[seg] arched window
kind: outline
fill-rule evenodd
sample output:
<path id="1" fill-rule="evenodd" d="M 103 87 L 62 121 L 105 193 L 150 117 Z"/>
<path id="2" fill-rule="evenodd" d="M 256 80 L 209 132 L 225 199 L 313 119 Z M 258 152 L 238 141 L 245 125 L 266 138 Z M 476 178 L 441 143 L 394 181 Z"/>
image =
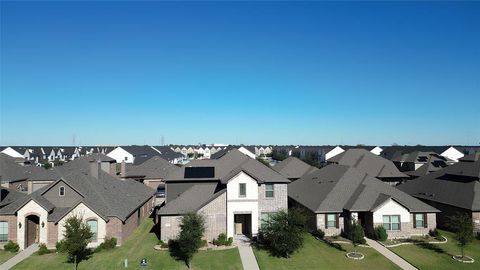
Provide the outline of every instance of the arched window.
<path id="1" fill-rule="evenodd" d="M 65 196 L 65 187 L 64 186 L 60 186 L 59 189 L 59 196 Z"/>
<path id="2" fill-rule="evenodd" d="M 87 223 L 88 227 L 89 226 L 91 233 L 92 231 L 92 236 L 91 241 L 93 242 L 97 241 L 97 231 L 98 229 L 97 224 L 98 226 L 97 220 L 88 220 Z"/>

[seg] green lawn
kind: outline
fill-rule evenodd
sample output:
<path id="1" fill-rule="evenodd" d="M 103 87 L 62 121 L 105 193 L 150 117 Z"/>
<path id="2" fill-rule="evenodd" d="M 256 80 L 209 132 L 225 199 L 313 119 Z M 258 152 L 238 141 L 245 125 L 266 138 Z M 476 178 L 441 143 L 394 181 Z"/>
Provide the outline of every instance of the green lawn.
<path id="1" fill-rule="evenodd" d="M 123 246 L 110 251 L 104 251 L 99 253 L 95 253 L 92 258 L 79 264 L 79 270 L 88 269 L 123 269 L 123 261 L 126 257 L 130 263 L 128 269 L 186 269 L 185 264 L 172 258 L 167 251 L 157 251 L 152 248 L 158 241 L 154 233 L 150 233 L 153 223 L 150 219 L 146 219 L 142 223 Z M 200 251 L 194 257 L 192 264 L 192 269 L 242 269 L 242 267 L 237 247 L 233 249 L 218 251 Z M 54 270 L 73 269 L 73 265 L 66 263 L 66 259 L 65 255 L 53 254 L 47 254 L 42 256 L 34 255 L 17 265 L 14 269 L 45 269 Z M 147 258 L 149 265 L 148 267 L 140 267 L 139 263 L 142 258 Z"/>
<path id="2" fill-rule="evenodd" d="M 461 253 L 453 238 L 453 233 L 441 231 L 442 235 L 448 237 L 448 242 L 444 244 L 418 245 L 406 245 L 389 248 L 394 252 L 418 268 L 423 269 L 445 270 L 450 269 L 480 269 L 480 240 L 474 240 L 465 250 L 465 255 L 469 256 L 475 259 L 475 263 L 471 264 L 461 263 L 452 259 L 452 255 L 457 255 Z"/>
<path id="3" fill-rule="evenodd" d="M 16 255 L 16 253 L 8 252 L 9 251 L 0 250 L 0 264 L 4 263 L 6 261 L 12 257 Z"/>
<path id="4" fill-rule="evenodd" d="M 345 253 L 353 249 L 353 245 L 340 245 L 345 251 L 340 250 L 334 247 L 330 246 L 325 242 L 317 240 L 308 234 L 305 239 L 304 245 L 301 250 L 293 255 L 289 259 L 272 257 L 267 251 L 263 250 L 253 249 L 261 270 L 274 269 L 360 269 L 400 269 L 387 259 L 371 248 L 365 248 L 359 247 L 358 251 L 364 254 L 365 258 L 359 261 L 346 258 Z"/>

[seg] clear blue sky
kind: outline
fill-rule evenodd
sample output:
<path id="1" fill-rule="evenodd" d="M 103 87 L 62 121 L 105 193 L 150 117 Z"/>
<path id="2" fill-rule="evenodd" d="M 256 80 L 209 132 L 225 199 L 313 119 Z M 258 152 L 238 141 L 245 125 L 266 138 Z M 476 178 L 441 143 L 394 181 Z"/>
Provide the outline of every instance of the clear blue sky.
<path id="1" fill-rule="evenodd" d="M 71 144 L 74 133 L 78 144 L 159 144 L 162 134 L 166 143 L 329 144 L 456 144 L 478 145 L 480 141 L 480 3 L 420 2 L 353 3 L 223 2 L 197 3 L 121 2 L 52 3 L 1 2 L 1 48 L 0 145 Z"/>

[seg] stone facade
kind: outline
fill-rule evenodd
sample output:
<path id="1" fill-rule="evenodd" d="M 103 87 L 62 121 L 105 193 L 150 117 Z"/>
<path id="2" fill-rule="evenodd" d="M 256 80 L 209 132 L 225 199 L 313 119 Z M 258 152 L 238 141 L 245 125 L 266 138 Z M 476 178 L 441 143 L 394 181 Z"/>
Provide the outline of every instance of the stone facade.
<path id="1" fill-rule="evenodd" d="M 16 242 L 17 240 L 17 217 L 14 215 L 0 215 L 0 221 L 4 221 L 8 222 L 8 240 Z M 0 245 L 3 245 L 5 243 L 0 243 Z"/>
<path id="2" fill-rule="evenodd" d="M 344 218 L 342 214 L 342 213 L 334 213 L 336 214 L 338 215 L 338 220 L 337 218 L 338 224 L 336 228 L 329 227 L 331 228 L 326 228 L 326 213 L 318 213 L 320 214 L 316 214 L 317 228 L 318 229 L 322 229 L 320 230 L 324 231 L 326 236 L 331 236 L 340 235 L 344 229 Z M 331 213 L 331 214 L 335 214 L 333 213 Z"/>
<path id="3" fill-rule="evenodd" d="M 226 233 L 227 220 L 226 217 L 226 192 L 225 192 L 216 198 L 208 204 L 203 207 L 198 211 L 205 219 L 205 225 L 206 229 L 204 237 L 207 241 L 211 241 L 216 238 L 217 238 L 220 233 Z"/>

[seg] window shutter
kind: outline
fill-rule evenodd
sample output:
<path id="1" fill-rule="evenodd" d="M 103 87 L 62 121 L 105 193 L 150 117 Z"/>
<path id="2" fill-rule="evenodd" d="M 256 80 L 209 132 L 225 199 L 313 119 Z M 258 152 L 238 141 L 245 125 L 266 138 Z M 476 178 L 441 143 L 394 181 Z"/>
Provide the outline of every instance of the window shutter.
<path id="1" fill-rule="evenodd" d="M 427 217 L 427 213 L 425 213 L 424 216 L 424 227 L 427 228 L 428 228 Z"/>
<path id="2" fill-rule="evenodd" d="M 325 228 L 328 228 L 328 214 L 325 214 Z"/>
<path id="3" fill-rule="evenodd" d="M 418 215 L 414 213 L 413 216 L 413 228 L 416 228 L 416 215 Z"/>
<path id="4" fill-rule="evenodd" d="M 336 214 L 336 228 L 339 228 L 339 214 Z"/>

